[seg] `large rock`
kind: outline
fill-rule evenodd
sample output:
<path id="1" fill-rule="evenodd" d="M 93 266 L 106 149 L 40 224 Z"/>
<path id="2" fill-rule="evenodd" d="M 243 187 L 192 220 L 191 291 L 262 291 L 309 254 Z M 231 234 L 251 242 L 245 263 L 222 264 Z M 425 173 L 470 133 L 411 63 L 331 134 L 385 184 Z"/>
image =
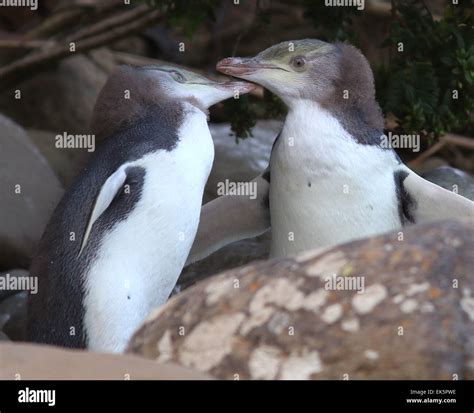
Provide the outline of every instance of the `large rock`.
<path id="1" fill-rule="evenodd" d="M 211 198 L 217 196 L 217 183 L 223 182 L 227 179 L 232 182 L 241 182 L 250 181 L 258 175 L 268 166 L 271 150 L 273 143 L 281 129 L 282 125 L 281 121 L 267 120 L 262 120 L 257 122 L 256 126 L 252 129 L 253 137 L 240 140 L 237 144 L 231 130 L 230 124 L 209 124 L 215 148 L 215 158 L 212 170 L 206 186 L 206 194 L 211 196 Z"/>
<path id="2" fill-rule="evenodd" d="M 2 272 L 0 272 L 0 280 L 2 279 L 6 280 L 7 279 L 15 279 L 18 286 L 19 285 L 25 285 L 21 282 L 25 277 L 29 277 L 29 272 L 25 270 L 21 269 L 13 269 L 13 270 Z M 0 289 L 0 302 L 6 298 L 19 292 L 17 291 L 19 290 L 4 289 Z M 1 330 L 1 325 L 0 328 Z"/>
<path id="3" fill-rule="evenodd" d="M 257 263 L 225 273 L 202 282 L 178 295 L 150 316 L 132 338 L 127 351 L 162 362 L 171 361 L 203 371 L 224 379 L 454 379 L 474 379 L 474 229 L 472 223 L 438 222 L 405 228 L 404 233 L 391 233 L 370 239 L 360 240 L 326 250 L 302 253 L 296 257 Z M 333 285 L 328 284 L 330 280 L 348 284 Z"/>
<path id="4" fill-rule="evenodd" d="M 271 233 L 268 232 L 260 236 L 235 242 L 224 247 L 202 260 L 192 264 L 184 268 L 174 289 L 173 293 L 175 294 L 183 290 L 193 284 L 208 277 L 227 270 L 248 264 L 253 261 L 267 259 L 269 254 L 271 237 Z"/>
<path id="5" fill-rule="evenodd" d="M 80 350 L 67 350 L 51 346 L 0 342 L 0 380 L 105 380 L 202 380 L 211 379 L 208 375 L 175 365 L 169 364 L 157 364 L 135 356 L 93 353 Z"/>
<path id="6" fill-rule="evenodd" d="M 69 58 L 60 61 L 54 69 L 43 71 L 25 80 L 0 96 L 0 111 L 14 119 L 25 127 L 53 131 L 58 133 L 79 134 L 88 133 L 91 114 L 98 94 L 107 79 L 107 73 L 96 64 L 86 55 L 74 55 Z M 15 99 L 15 90 L 21 90 L 21 99 Z"/>
<path id="7" fill-rule="evenodd" d="M 440 167 L 426 172 L 422 174 L 422 177 L 450 191 L 455 191 L 456 193 L 474 201 L 474 180 L 470 175 L 463 171 L 449 166 L 440 166 Z"/>
<path id="8" fill-rule="evenodd" d="M 30 140 L 22 128 L 4 116 L 0 114 L 0 186 L 1 190 L 0 195 L 0 270 L 18 267 L 27 268 L 38 241 L 53 210 L 62 195 L 63 191 L 60 183 L 44 158 Z"/>
<path id="9" fill-rule="evenodd" d="M 26 336 L 27 306 L 28 292 L 24 291 L 11 296 L 0 303 L 0 318 L 2 321 L 3 326 L 0 326 L 0 330 L 8 336 L 12 341 L 21 341 L 25 340 Z"/>
<path id="10" fill-rule="evenodd" d="M 217 194 L 217 184 L 227 179 L 231 182 L 243 182 L 250 181 L 262 172 L 268 165 L 272 145 L 282 126 L 281 122 L 262 120 L 253 128 L 253 138 L 242 140 L 236 143 L 229 124 L 209 124 L 215 147 L 215 160 L 210 176 L 206 185 L 205 202 L 215 198 Z M 247 264 L 258 259 L 267 259 L 270 246 L 270 233 L 258 237 L 244 240 L 233 243 L 221 249 L 210 256 L 185 268 L 182 273 L 175 289 L 175 293 L 202 279 L 219 272 Z"/>
<path id="11" fill-rule="evenodd" d="M 44 157 L 45 157 L 64 187 L 67 188 L 71 183 L 73 179 L 77 174 L 81 166 L 90 155 L 87 149 L 81 148 L 56 148 L 56 137 L 58 134 L 54 132 L 34 129 L 28 129 L 27 132 L 32 141 Z"/>

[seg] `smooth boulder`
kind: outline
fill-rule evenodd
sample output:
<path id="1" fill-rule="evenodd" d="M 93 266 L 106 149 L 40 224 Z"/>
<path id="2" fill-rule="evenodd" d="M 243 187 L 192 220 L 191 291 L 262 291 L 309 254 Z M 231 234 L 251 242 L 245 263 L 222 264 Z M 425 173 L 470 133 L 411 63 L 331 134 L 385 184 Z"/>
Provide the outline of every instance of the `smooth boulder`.
<path id="1" fill-rule="evenodd" d="M 295 257 L 255 263 L 222 274 L 199 283 L 176 296 L 148 317 L 131 339 L 127 351 L 162 362 L 173 362 L 209 373 L 218 378 L 227 379 L 474 379 L 474 224 L 447 221 L 412 226 L 398 232 L 352 242 L 323 251 L 309 251 Z"/>
<path id="2" fill-rule="evenodd" d="M 211 378 L 207 375 L 177 365 L 167 364 L 160 365 L 135 356 L 131 356 L 112 354 L 93 353 L 82 350 L 72 350 L 51 346 L 21 343 L 0 342 L 0 380 L 133 380 L 205 380 Z"/>
<path id="3" fill-rule="evenodd" d="M 0 113 L 0 188 L 2 188 L 0 195 L 0 270 L 12 268 L 28 268 L 32 256 L 49 218 L 63 193 L 62 186 L 49 165 L 21 127 Z"/>

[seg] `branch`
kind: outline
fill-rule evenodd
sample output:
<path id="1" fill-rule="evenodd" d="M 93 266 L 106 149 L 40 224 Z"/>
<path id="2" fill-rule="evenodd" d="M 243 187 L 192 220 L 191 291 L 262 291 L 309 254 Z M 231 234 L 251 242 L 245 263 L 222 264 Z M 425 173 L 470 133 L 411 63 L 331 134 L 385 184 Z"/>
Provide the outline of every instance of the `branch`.
<path id="1" fill-rule="evenodd" d="M 1 68 L 0 69 L 0 88 L 11 86 L 12 82 L 16 82 L 26 72 L 46 63 L 50 63 L 60 59 L 71 54 L 69 47 L 71 45 L 65 43 L 46 49 L 31 53 Z M 112 42 L 151 25 L 157 22 L 162 16 L 161 11 L 155 10 L 150 10 L 147 14 L 128 23 L 111 29 L 104 33 L 100 33 L 80 41 L 76 43 L 76 52 L 82 53 Z"/>
<path id="2" fill-rule="evenodd" d="M 82 16 L 89 13 L 92 8 L 95 14 L 102 14 L 123 4 L 123 0 L 110 0 L 106 1 L 103 1 L 91 7 L 77 7 L 61 9 L 51 16 L 42 21 L 39 25 L 27 32 L 24 37 L 26 39 L 35 39 L 55 34 L 64 28 L 68 27 L 75 22 L 79 21 Z"/>
<path id="3" fill-rule="evenodd" d="M 111 29 L 116 26 L 122 25 L 141 16 L 145 14 L 150 10 L 147 5 L 143 4 L 133 9 L 110 17 L 82 29 L 78 31 L 70 36 L 66 38 L 65 43 L 76 42 L 83 39 Z"/>
<path id="4" fill-rule="evenodd" d="M 438 142 L 432 146 L 416 158 L 408 163 L 408 166 L 411 168 L 416 167 L 423 163 L 427 159 L 436 153 L 440 150 L 447 145 L 451 145 L 464 147 L 468 149 L 474 150 L 474 140 L 470 138 L 458 135 L 452 134 L 447 134 L 440 138 Z"/>
<path id="5" fill-rule="evenodd" d="M 19 39 L 0 39 L 0 48 L 5 49 L 39 49 L 51 47 L 57 43 L 53 40 L 30 40 L 21 38 Z"/>

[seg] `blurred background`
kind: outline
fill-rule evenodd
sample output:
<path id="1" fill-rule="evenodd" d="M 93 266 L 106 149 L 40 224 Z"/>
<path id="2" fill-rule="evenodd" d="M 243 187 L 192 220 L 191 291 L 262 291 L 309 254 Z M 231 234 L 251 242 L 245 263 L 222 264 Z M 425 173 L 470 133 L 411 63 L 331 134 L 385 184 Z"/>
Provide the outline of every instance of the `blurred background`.
<path id="1" fill-rule="evenodd" d="M 52 209 L 90 152 L 85 149 L 57 149 L 54 138 L 59 134 L 88 134 L 90 118 L 96 97 L 111 71 L 119 64 L 140 65 L 165 62 L 182 65 L 215 77 L 215 63 L 223 57 L 253 55 L 276 43 L 309 37 L 330 41 L 347 41 L 359 47 L 371 63 L 375 75 L 378 99 L 384 112 L 387 131 L 397 134 L 415 134 L 421 137 L 421 151 L 400 150 L 399 154 L 408 165 L 431 180 L 451 190 L 455 184 L 459 193 L 474 199 L 474 186 L 471 175 L 474 171 L 474 126 L 472 113 L 474 108 L 474 17 L 471 1 L 433 0 L 366 0 L 361 11 L 357 6 L 331 7 L 324 1 L 234 0 L 158 0 L 154 1 L 122 0 L 39 0 L 36 7 L 0 6 L 0 271 L 24 274 Z M 211 130 L 216 148 L 216 160 L 206 189 L 205 202 L 216 196 L 216 184 L 227 179 L 237 182 L 250 180 L 266 167 L 272 145 L 285 114 L 285 107 L 276 97 L 258 88 L 253 94 L 217 105 L 211 110 Z M 256 239 L 241 241 L 184 270 L 177 291 L 205 276 L 268 256 L 268 234 Z M 6 298 L 4 290 L 0 295 L 0 333 L 14 339 L 22 338 L 25 292 Z"/>

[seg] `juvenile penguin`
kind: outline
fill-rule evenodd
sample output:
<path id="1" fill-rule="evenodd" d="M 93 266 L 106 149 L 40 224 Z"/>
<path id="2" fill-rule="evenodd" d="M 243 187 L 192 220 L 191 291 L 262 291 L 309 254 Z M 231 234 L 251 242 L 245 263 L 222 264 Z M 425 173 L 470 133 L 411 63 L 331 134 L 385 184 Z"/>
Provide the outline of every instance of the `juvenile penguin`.
<path id="1" fill-rule="evenodd" d="M 317 40 L 307 39 L 280 43 L 265 50 L 253 58 L 226 58 L 217 64 L 218 71 L 260 84 L 279 96 L 289 108 L 282 130 L 272 149 L 269 172 L 266 176 L 270 184 L 269 193 L 270 217 L 272 231 L 271 256 L 284 256 L 312 248 L 325 247 L 397 229 L 407 224 L 446 218 L 474 218 L 474 203 L 454 193 L 437 186 L 421 178 L 403 164 L 390 146 L 384 144 L 382 112 L 375 98 L 373 75 L 368 62 L 359 50 L 348 44 L 330 44 Z"/>
<path id="2" fill-rule="evenodd" d="M 38 294 L 29 296 L 28 313 L 28 338 L 33 341 L 71 347 L 86 347 L 94 351 L 122 352 L 131 334 L 152 309 L 164 303 L 171 293 L 187 257 L 197 230 L 204 187 L 213 162 L 214 147 L 207 123 L 207 107 L 236 94 L 249 92 L 254 86 L 245 82 L 216 82 L 186 70 L 163 66 L 149 66 L 140 68 L 121 67 L 113 73 L 100 93 L 94 109 L 92 127 L 97 139 L 104 140 L 60 202 L 47 225 L 31 268 L 31 275 L 39 277 Z"/>

